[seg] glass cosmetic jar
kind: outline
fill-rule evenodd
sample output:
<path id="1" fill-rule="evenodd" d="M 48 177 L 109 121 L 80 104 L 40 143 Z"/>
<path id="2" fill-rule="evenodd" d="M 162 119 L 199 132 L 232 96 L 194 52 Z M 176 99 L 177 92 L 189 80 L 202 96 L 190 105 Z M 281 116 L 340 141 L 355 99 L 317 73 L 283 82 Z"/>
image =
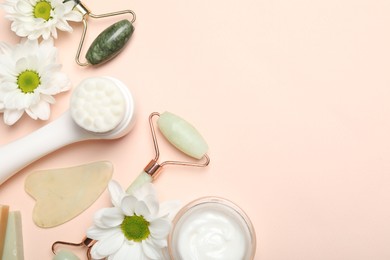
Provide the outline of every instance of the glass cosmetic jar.
<path id="1" fill-rule="evenodd" d="M 251 222 L 247 215 L 235 204 L 228 200 L 217 197 L 204 197 L 189 203 L 180 210 L 173 221 L 173 227 L 168 239 L 168 248 L 170 256 L 173 260 L 249 260 L 254 259 L 256 248 L 256 240 L 255 231 Z"/>

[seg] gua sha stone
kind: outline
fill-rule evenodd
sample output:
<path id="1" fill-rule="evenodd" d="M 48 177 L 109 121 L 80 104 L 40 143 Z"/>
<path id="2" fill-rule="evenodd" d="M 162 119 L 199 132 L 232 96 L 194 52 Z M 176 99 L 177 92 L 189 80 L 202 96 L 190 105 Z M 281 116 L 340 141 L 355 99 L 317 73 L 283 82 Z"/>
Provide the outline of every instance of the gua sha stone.
<path id="1" fill-rule="evenodd" d="M 130 21 L 124 19 L 112 25 L 99 34 L 97 38 L 93 42 L 88 50 L 86 54 L 86 58 L 89 64 L 96 65 L 107 61 L 111 59 L 117 55 L 123 48 L 130 38 L 134 31 L 134 27 Z"/>
<path id="2" fill-rule="evenodd" d="M 40 227 L 47 228 L 57 226 L 66 222 L 74 218 L 88 208 L 101 194 L 105 190 L 113 172 L 113 167 L 111 163 L 106 161 L 101 161 L 74 167 L 58 169 L 45 170 L 34 172 L 27 177 L 25 183 L 25 191 L 36 200 L 32 215 L 34 223 Z"/>

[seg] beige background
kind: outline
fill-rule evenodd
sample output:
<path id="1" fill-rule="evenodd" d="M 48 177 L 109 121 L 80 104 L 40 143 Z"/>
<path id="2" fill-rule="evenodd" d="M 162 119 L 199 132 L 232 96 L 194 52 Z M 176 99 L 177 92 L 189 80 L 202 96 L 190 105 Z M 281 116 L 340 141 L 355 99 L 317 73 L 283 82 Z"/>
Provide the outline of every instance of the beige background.
<path id="1" fill-rule="evenodd" d="M 84 1 L 95 14 L 129 8 L 137 13 L 136 30 L 128 47 L 113 61 L 98 68 L 79 68 L 73 60 L 81 33 L 81 24 L 74 24 L 74 33 L 61 33 L 56 41 L 64 71 L 69 74 L 74 85 L 87 77 L 105 75 L 117 77 L 129 86 L 137 102 L 137 124 L 132 133 L 120 140 L 86 142 L 68 146 L 32 164 L 0 187 L 0 202 L 22 212 L 26 260 L 51 259 L 50 245 L 57 240 L 80 241 L 91 223 L 93 214 L 97 209 L 108 205 L 108 194 L 104 193 L 94 205 L 72 221 L 53 229 L 38 229 L 30 219 L 34 201 L 23 191 L 25 177 L 34 170 L 66 167 L 102 160 L 110 160 L 115 166 L 114 178 L 127 186 L 154 155 L 147 120 L 150 112 L 167 110 L 182 116 L 195 125 L 208 141 L 210 148 L 211 165 L 206 169 L 167 168 L 155 183 L 161 200 L 180 199 L 184 203 L 205 195 L 223 196 L 239 204 L 251 218 L 256 229 L 258 241 L 256 259 L 273 260 L 326 260 L 365 259 L 390 260 L 390 104 L 390 0 L 251 0 L 141 1 L 115 0 L 110 1 Z M 14 126 L 9 127 L 0 122 L 0 146 L 49 123 L 33 121 L 26 116 Z M 103 21 L 89 20 L 88 45 L 101 30 L 120 18 L 112 18 Z M 19 40 L 10 31 L 10 24 L 0 12 L 0 40 L 15 44 Z M 50 121 L 54 120 L 67 108 L 71 91 L 57 96 Z M 179 153 L 162 143 L 163 159 L 180 157 Z M 21 146 L 20 157 L 25 152 Z"/>

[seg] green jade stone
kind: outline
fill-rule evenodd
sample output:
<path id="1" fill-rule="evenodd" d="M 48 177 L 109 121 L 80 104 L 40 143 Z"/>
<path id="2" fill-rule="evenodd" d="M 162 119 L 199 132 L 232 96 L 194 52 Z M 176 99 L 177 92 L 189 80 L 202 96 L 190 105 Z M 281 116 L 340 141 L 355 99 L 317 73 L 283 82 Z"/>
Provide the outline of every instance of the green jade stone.
<path id="1" fill-rule="evenodd" d="M 88 50 L 86 54 L 86 58 L 89 63 L 93 65 L 97 65 L 101 63 L 105 62 L 111 59 L 117 55 L 123 48 L 130 38 L 133 33 L 134 28 L 131 22 L 125 19 L 112 25 L 99 34 L 97 38 L 93 42 Z"/>
<path id="2" fill-rule="evenodd" d="M 67 250 L 62 250 L 58 252 L 57 253 L 53 258 L 53 260 L 80 260 L 80 258 L 76 256 L 76 255 L 71 252 Z"/>
<path id="3" fill-rule="evenodd" d="M 169 112 L 162 113 L 157 121 L 158 127 L 163 134 L 166 139 L 178 149 L 189 156 L 197 159 L 201 159 L 208 151 L 208 146 L 205 140 L 195 128 L 191 124 L 180 117 L 176 115 Z"/>

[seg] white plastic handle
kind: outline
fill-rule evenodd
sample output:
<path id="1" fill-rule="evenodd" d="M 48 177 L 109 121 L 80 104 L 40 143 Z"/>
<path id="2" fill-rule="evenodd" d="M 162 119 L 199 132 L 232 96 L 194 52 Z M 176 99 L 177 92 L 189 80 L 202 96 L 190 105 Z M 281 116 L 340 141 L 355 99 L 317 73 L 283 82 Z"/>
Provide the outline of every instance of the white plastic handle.
<path id="1" fill-rule="evenodd" d="M 77 126 L 72 119 L 69 110 L 57 119 L 32 133 L 22 138 L 1 147 L 0 148 L 0 185 L 16 173 L 29 164 L 49 153 L 71 143 L 92 138 L 93 135 Z"/>

